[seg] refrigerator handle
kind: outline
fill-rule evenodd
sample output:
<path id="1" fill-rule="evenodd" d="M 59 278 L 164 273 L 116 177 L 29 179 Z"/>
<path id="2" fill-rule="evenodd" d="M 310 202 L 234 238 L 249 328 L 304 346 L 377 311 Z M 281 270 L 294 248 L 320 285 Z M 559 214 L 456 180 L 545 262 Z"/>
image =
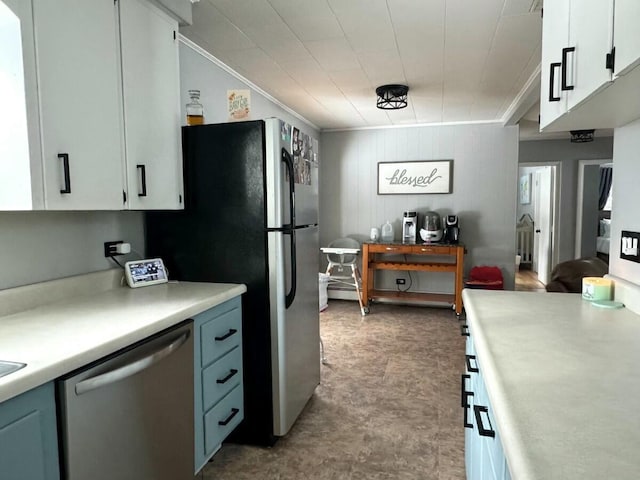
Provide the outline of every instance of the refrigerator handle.
<path id="1" fill-rule="evenodd" d="M 296 233 L 295 228 L 294 230 L 283 232 L 285 234 L 291 236 L 291 247 L 290 251 L 291 257 L 290 261 L 291 275 L 291 282 L 290 291 L 286 294 L 285 301 L 285 308 L 289 309 L 288 308 L 292 305 L 295 298 L 297 285 L 297 278 L 296 255 Z"/>
<path id="2" fill-rule="evenodd" d="M 293 161 L 291 156 L 289 152 L 284 148 L 282 148 L 281 158 L 282 162 L 284 162 L 286 166 L 289 178 L 289 192 L 290 214 L 290 223 L 283 225 L 283 228 L 289 228 L 293 229 L 296 227 L 295 216 L 295 199 L 294 174 Z M 294 240 L 292 237 L 292 243 Z"/>

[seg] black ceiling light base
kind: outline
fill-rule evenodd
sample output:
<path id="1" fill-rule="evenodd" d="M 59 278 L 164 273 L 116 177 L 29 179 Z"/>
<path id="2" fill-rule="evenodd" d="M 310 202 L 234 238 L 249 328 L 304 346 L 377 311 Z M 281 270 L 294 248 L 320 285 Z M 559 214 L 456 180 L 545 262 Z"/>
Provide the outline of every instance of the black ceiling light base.
<path id="1" fill-rule="evenodd" d="M 570 131 L 571 137 L 571 143 L 585 143 L 594 141 L 594 135 L 595 129 L 589 130 L 578 130 Z"/>
<path id="2" fill-rule="evenodd" d="M 377 100 L 377 108 L 388 110 L 392 110 L 401 109 L 407 107 L 407 95 L 409 88 L 405 85 L 390 84 L 392 85 L 384 85 L 376 88 Z"/>

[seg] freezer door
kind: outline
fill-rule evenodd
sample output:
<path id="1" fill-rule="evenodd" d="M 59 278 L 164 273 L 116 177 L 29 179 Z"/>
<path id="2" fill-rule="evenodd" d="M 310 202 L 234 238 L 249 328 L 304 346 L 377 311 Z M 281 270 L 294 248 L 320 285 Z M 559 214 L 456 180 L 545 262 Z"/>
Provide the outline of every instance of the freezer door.
<path id="1" fill-rule="evenodd" d="M 309 147 L 318 142 L 304 134 L 306 148 L 292 150 L 291 130 L 284 122 L 278 119 L 267 119 L 265 128 L 267 211 L 267 228 L 280 228 L 291 223 L 290 202 L 290 181 L 292 176 L 295 195 L 295 213 L 297 225 L 314 225 L 318 223 L 318 168 L 317 157 L 309 153 Z M 293 168 L 293 175 L 288 174 L 285 162 L 283 160 L 283 150 L 289 155 Z M 303 135 L 298 132 L 298 136 Z"/>
<path id="2" fill-rule="evenodd" d="M 271 309 L 271 332 L 274 435 L 282 436 L 287 433 L 313 393 L 320 380 L 319 324 L 318 289 L 318 227 L 311 227 L 288 233 L 278 232 L 268 232 Z"/>

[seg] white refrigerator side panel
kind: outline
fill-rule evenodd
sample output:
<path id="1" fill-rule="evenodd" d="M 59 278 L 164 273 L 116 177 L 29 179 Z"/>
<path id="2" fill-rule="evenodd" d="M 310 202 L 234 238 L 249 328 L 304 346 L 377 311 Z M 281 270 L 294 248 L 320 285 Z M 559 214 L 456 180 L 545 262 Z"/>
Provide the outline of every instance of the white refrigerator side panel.
<path id="1" fill-rule="evenodd" d="M 281 228 L 283 224 L 289 222 L 289 216 L 285 214 L 285 209 L 288 209 L 288 185 L 283 174 L 284 168 L 284 164 L 281 160 L 281 149 L 286 147 L 280 136 L 280 121 L 277 119 L 267 119 L 265 122 L 265 147 L 266 157 L 265 162 L 267 193 L 267 228 Z"/>

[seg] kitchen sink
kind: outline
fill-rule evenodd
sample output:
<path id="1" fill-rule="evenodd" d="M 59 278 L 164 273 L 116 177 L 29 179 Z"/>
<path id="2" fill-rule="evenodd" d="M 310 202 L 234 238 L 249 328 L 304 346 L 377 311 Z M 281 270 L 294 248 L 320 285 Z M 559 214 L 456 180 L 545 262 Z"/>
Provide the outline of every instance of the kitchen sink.
<path id="1" fill-rule="evenodd" d="M 27 365 L 24 363 L 15 362 L 0 360 L 0 378 L 10 374 L 25 367 Z"/>

